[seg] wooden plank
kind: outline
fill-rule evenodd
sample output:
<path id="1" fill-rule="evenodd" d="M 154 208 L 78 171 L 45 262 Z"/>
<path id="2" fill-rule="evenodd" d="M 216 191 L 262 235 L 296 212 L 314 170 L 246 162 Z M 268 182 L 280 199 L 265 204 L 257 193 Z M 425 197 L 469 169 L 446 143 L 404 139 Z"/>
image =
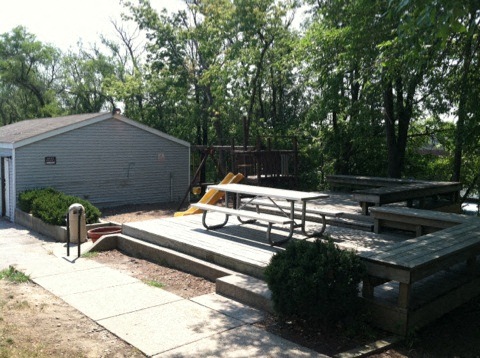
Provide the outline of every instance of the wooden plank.
<path id="1" fill-rule="evenodd" d="M 450 271 L 444 275 L 445 272 L 430 277 L 424 285 L 423 281 L 418 285 L 414 285 L 411 295 L 410 301 L 410 305 L 408 309 L 398 307 L 396 304 L 392 304 L 390 300 L 392 291 L 398 299 L 398 290 L 393 290 L 389 283 L 375 289 L 375 298 L 371 299 L 364 298 L 364 303 L 371 313 L 372 324 L 389 331 L 400 334 L 406 334 L 409 329 L 418 329 L 447 313 L 476 296 L 480 294 L 480 276 L 467 279 L 459 274 L 452 275 Z"/>
<path id="2" fill-rule="evenodd" d="M 470 217 L 465 215 L 437 211 L 431 210 L 426 210 L 410 208 L 398 207 L 387 207 L 376 207 L 371 209 L 371 215 L 375 218 L 377 217 L 383 219 L 390 219 L 394 220 L 398 218 L 400 219 L 407 218 L 414 220 L 418 219 L 419 220 L 425 219 L 426 220 L 432 220 L 437 221 L 437 220 L 453 222 L 454 223 L 461 223 L 469 221 Z M 415 221 L 410 221 L 413 223 L 418 223 Z"/>
<path id="3" fill-rule="evenodd" d="M 406 208 L 380 207 L 370 209 L 371 215 L 374 219 L 374 229 L 375 233 L 380 233 L 383 227 L 386 227 L 415 232 L 417 237 L 422 235 L 426 232 L 433 232 L 441 229 L 445 229 L 458 224 L 472 221 L 472 219 L 479 219 L 468 216 L 452 213 L 441 212 L 430 210 L 426 210 Z"/>
<path id="4" fill-rule="evenodd" d="M 407 333 L 408 319 L 408 311 L 407 309 L 396 306 L 374 299 L 364 299 L 364 306 L 368 313 L 368 318 L 373 325 L 387 331 L 400 335 L 404 335 Z"/>
<path id="5" fill-rule="evenodd" d="M 423 246 L 434 244 L 437 241 L 441 241 L 453 235 L 463 232 L 466 224 L 458 225 L 430 234 L 396 243 L 385 247 L 381 250 L 373 253 L 361 253 L 360 256 L 366 259 L 384 262 L 394 265 L 397 264 L 396 258 L 399 258 L 406 254 L 410 254 L 414 250 Z M 471 228 L 475 228 L 477 226 L 471 226 Z"/>
<path id="6" fill-rule="evenodd" d="M 371 186 L 375 187 L 382 186 L 386 186 L 402 184 L 408 184 L 412 183 L 423 182 L 411 179 L 402 179 L 396 178 L 378 177 L 364 176 L 342 175 L 327 175 L 326 178 L 327 182 L 334 184 L 338 184 L 358 186 Z"/>
<path id="7" fill-rule="evenodd" d="M 474 297 L 480 295 L 480 278 L 477 277 L 473 280 L 469 281 L 455 289 L 442 294 L 437 294 L 433 300 L 417 309 L 408 313 L 408 328 L 413 329 L 424 326 L 436 319 L 451 311 L 470 300 Z"/>
<path id="8" fill-rule="evenodd" d="M 409 283 L 400 282 L 399 290 L 398 305 L 399 307 L 403 308 L 407 308 L 409 307 L 411 292 L 411 284 Z"/>
<path id="9" fill-rule="evenodd" d="M 441 259 L 446 256 L 455 254 L 463 250 L 468 250 L 479 244 L 480 245 L 480 231 L 465 231 L 458 236 L 454 236 L 444 241 L 437 241 L 435 247 L 430 248 L 426 251 L 421 252 L 417 255 L 413 255 L 407 262 L 410 267 L 416 267 L 433 260 Z"/>
<path id="10" fill-rule="evenodd" d="M 372 262 L 366 261 L 368 262 L 364 262 L 366 268 L 367 274 L 376 277 L 406 283 L 410 283 L 411 279 L 410 278 L 411 276 L 409 271 L 402 268 L 397 267 L 381 262 Z"/>
<path id="11" fill-rule="evenodd" d="M 430 245 L 424 246 L 421 249 L 416 247 L 412 248 L 412 252 L 407 256 L 403 256 L 397 260 L 396 265 L 402 266 L 411 269 L 420 269 L 421 266 L 436 261 L 446 260 L 448 256 L 457 254 L 458 256 L 461 252 L 470 250 L 475 248 L 475 246 L 480 246 L 480 233 L 473 232 L 460 232 L 460 236 L 453 236 L 440 241 L 438 240 Z"/>
<path id="12" fill-rule="evenodd" d="M 473 260 L 474 257 L 480 254 L 480 233 L 477 226 L 466 225 L 460 230 L 456 230 L 456 235 L 436 237 L 430 236 L 433 240 L 424 240 L 420 241 L 421 247 L 417 245 L 410 245 L 410 250 L 405 250 L 409 247 L 400 244 L 402 251 L 400 253 L 395 250 L 391 250 L 386 256 L 376 260 L 367 263 L 367 272 L 372 275 L 384 278 L 389 278 L 400 282 L 409 283 L 414 282 L 441 270 L 456 264 L 464 260 Z"/>

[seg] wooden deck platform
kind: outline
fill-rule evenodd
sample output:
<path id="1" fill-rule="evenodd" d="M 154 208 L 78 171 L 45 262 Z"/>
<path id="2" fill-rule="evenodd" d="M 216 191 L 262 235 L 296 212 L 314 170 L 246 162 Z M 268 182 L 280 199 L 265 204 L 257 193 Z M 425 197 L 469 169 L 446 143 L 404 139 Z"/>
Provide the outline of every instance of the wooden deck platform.
<path id="1" fill-rule="evenodd" d="M 202 215 L 192 215 L 182 217 L 157 219 L 139 222 L 127 223 L 123 225 L 123 234 L 184 253 L 209 262 L 217 264 L 235 271 L 259 278 L 263 278 L 263 270 L 268 264 L 272 256 L 283 247 L 272 247 L 265 239 L 266 223 L 239 224 L 236 218 L 232 218 L 224 228 L 208 231 L 202 226 Z M 375 249 L 382 246 L 405 238 L 388 235 L 379 235 L 369 232 L 327 225 L 325 235 L 331 235 L 339 246 L 361 252 Z M 289 228 L 285 226 L 272 228 L 272 236 L 287 236 Z M 294 232 L 293 239 L 305 239 L 299 229 Z M 210 221 L 215 221 L 214 215 L 218 218 L 218 222 L 223 221 L 223 215 L 212 213 Z M 322 225 L 310 222 L 307 228 L 318 229 Z"/>

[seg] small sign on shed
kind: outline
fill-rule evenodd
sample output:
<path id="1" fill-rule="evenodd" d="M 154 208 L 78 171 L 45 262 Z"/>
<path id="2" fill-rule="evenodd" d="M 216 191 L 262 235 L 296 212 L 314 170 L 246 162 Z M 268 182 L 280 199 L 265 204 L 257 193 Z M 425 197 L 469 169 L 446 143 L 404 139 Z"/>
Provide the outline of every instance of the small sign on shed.
<path id="1" fill-rule="evenodd" d="M 44 160 L 45 160 L 45 165 L 56 165 L 56 157 L 54 156 L 46 156 Z"/>

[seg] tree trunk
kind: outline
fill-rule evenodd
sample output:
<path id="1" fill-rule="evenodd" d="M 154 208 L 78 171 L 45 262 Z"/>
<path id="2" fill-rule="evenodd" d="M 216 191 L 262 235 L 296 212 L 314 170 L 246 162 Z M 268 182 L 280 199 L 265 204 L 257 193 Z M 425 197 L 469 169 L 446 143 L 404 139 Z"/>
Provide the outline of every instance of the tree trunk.
<path id="1" fill-rule="evenodd" d="M 394 107 L 394 100 L 393 87 L 391 81 L 388 82 L 384 91 L 384 114 L 386 133 L 386 138 L 388 154 L 388 176 L 392 178 L 401 178 L 401 173 L 397 144 L 396 129 L 396 121 Z"/>
<path id="2" fill-rule="evenodd" d="M 458 87 L 460 92 L 459 97 L 458 115 L 455 134 L 455 141 L 454 156 L 452 178 L 451 176 L 452 181 L 460 181 L 461 177 L 461 173 L 462 159 L 466 121 L 468 120 L 467 115 L 466 103 L 468 99 L 468 77 L 470 72 L 472 57 L 472 33 L 470 30 L 475 24 L 475 10 L 471 10 L 471 14 L 467 33 L 467 37 L 463 51 L 463 63 L 461 71 L 461 81 Z"/>

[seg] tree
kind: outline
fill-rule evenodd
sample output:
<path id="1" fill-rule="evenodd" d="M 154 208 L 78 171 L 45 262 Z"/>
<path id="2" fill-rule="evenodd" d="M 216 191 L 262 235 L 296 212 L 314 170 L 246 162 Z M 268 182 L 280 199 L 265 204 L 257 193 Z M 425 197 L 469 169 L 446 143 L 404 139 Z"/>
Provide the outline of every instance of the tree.
<path id="1" fill-rule="evenodd" d="M 113 21 L 112 23 L 119 42 L 102 37 L 102 43 L 111 54 L 111 59 L 113 70 L 109 75 L 104 82 L 104 90 L 119 102 L 123 103 L 125 110 L 125 115 L 145 123 L 147 122 L 147 111 L 145 110 L 146 98 L 149 94 L 144 67 L 141 57 L 143 53 L 144 43 L 139 40 L 140 32 L 138 28 L 130 32 L 126 30 L 124 26 Z"/>
<path id="2" fill-rule="evenodd" d="M 290 86 L 295 86 L 293 73 L 294 63 L 290 55 L 295 37 L 289 29 L 291 22 L 290 13 L 297 3 L 290 1 L 276 2 L 269 0 L 255 2 L 244 0 L 200 0 L 187 2 L 187 10 L 170 15 L 165 12 L 159 15 L 151 7 L 148 1 L 141 1 L 138 6 L 126 3 L 131 13 L 131 17 L 148 36 L 147 63 L 149 82 L 176 95 L 175 102 L 163 97 L 164 112 L 168 103 L 174 103 L 174 109 L 167 110 L 169 115 L 179 119 L 181 123 L 176 124 L 177 128 L 185 127 L 189 132 L 195 127 L 195 143 L 205 145 L 211 143 L 228 144 L 226 135 L 237 137 L 243 134 L 246 144 L 250 136 L 251 126 L 255 121 L 255 130 L 261 130 L 273 124 L 277 125 L 286 120 L 285 115 L 293 106 L 288 105 Z M 160 92 L 151 87 L 152 95 L 159 96 Z M 298 92 L 290 92 L 296 94 L 292 102 L 298 101 Z M 243 114 L 247 119 L 242 122 Z"/>
<path id="3" fill-rule="evenodd" d="M 52 116 L 62 112 L 56 94 L 62 89 L 58 86 L 61 75 L 61 54 L 59 50 L 52 46 L 42 44 L 33 34 L 27 32 L 25 27 L 16 27 L 11 32 L 0 35 L 0 95 L 2 95 L 0 113 L 4 124 L 30 118 Z"/>
<path id="4" fill-rule="evenodd" d="M 362 0 L 349 1 L 338 0 L 310 2 L 314 5 L 314 15 L 312 24 L 307 35 L 320 50 L 309 58 L 309 66 L 313 66 L 319 82 L 320 98 L 329 105 L 334 133 L 338 132 L 337 138 L 347 135 L 347 139 L 339 139 L 343 144 L 337 151 L 340 163 L 347 163 L 353 152 L 352 141 L 361 136 L 358 131 L 339 131 L 339 128 L 351 129 L 360 124 L 362 130 L 367 129 L 370 122 L 370 135 L 377 133 L 379 109 L 382 113 L 382 124 L 385 135 L 385 145 L 387 150 L 386 173 L 391 177 L 400 177 L 404 173 L 409 134 L 412 122 L 423 117 L 422 112 L 429 97 L 433 94 L 427 90 L 434 86 L 429 86 L 437 75 L 437 67 L 442 56 L 442 43 L 437 36 L 438 25 L 428 21 L 419 21 L 426 2 L 394 1 L 383 1 L 373 2 Z M 314 65 L 315 58 L 321 59 L 319 66 Z M 337 169 L 346 170 L 343 166 L 337 165 Z M 377 140 L 377 147 L 381 148 L 381 142 Z M 367 145 L 374 144 L 367 140 Z"/>
<path id="5" fill-rule="evenodd" d="M 105 91 L 104 86 L 106 80 L 115 73 L 116 68 L 112 58 L 103 54 L 98 47 L 93 47 L 89 50 L 84 49 L 82 44 L 79 43 L 78 53 L 70 53 L 64 57 L 64 65 L 65 69 L 64 84 L 63 101 L 66 108 L 69 113 L 92 113 L 99 112 L 106 109 L 108 104 L 108 110 L 115 106 L 113 98 Z"/>
<path id="6" fill-rule="evenodd" d="M 441 79 L 439 80 L 432 76 L 427 86 L 429 92 L 433 93 L 437 92 L 437 96 L 447 102 L 447 107 L 436 108 L 440 114 L 455 114 L 456 120 L 451 179 L 455 181 L 465 180 L 474 184 L 478 177 L 478 171 L 470 167 L 466 176 L 462 175 L 462 162 L 467 158 L 471 160 L 478 155 L 479 111 L 477 102 L 479 95 L 478 91 L 480 76 L 479 65 L 480 37 L 480 29 L 478 25 L 480 20 L 480 4 L 474 0 L 462 1 L 458 0 L 422 1 L 406 1 L 392 3 L 391 12 L 397 16 L 401 15 L 403 25 L 399 32 L 401 37 L 405 37 L 414 32 L 419 25 L 428 29 L 432 36 L 428 37 L 422 36 L 425 47 L 435 48 L 437 52 L 437 64 L 440 69 Z"/>

